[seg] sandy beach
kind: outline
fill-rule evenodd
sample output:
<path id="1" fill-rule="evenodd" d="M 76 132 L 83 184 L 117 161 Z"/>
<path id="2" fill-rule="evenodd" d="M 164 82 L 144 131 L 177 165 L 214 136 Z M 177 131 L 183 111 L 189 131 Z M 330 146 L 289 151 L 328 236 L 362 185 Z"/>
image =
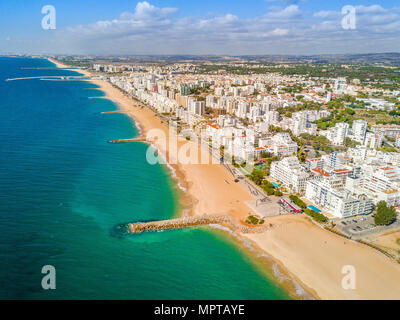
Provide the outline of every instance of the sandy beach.
<path id="1" fill-rule="evenodd" d="M 325 299 L 400 299 L 400 265 L 377 251 L 359 243 L 342 238 L 313 224 L 307 217 L 290 215 L 268 218 L 266 223 L 273 225 L 267 232 L 260 234 L 241 234 L 240 236 L 252 242 L 257 249 L 271 257 L 280 268 L 281 272 L 289 276 L 316 298 Z M 172 166 L 175 170 L 179 183 L 185 191 L 182 200 L 185 206 L 189 208 L 192 215 L 214 214 L 226 213 L 239 220 L 245 219 L 252 210 L 244 203 L 255 198 L 240 184 L 234 182 L 232 177 L 224 167 L 218 164 L 178 164 Z M 150 109 L 139 107 L 137 103 L 107 82 L 99 80 L 91 80 L 105 92 L 107 98 L 117 103 L 119 108 L 138 123 L 143 131 L 142 136 L 156 129 L 164 133 L 166 140 L 169 136 L 168 124 L 164 123 Z M 342 272 L 342 268 L 349 265 L 354 266 L 356 273 L 356 288 L 347 290 L 342 288 L 342 280 L 345 276 Z M 153 143 L 168 160 L 173 160 L 173 147 L 169 146 L 164 139 L 155 139 Z M 185 145 L 194 143 L 179 138 L 176 148 L 180 149 Z M 48 59 L 60 67 L 67 67 L 52 59 Z M 79 70 L 84 74 L 90 76 L 86 70 Z"/>

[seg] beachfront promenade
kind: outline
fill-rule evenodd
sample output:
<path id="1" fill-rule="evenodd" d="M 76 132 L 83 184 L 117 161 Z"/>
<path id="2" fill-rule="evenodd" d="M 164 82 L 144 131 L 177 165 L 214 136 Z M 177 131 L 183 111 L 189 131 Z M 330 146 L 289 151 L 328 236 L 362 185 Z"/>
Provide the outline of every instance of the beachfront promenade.
<path id="1" fill-rule="evenodd" d="M 140 223 L 131 223 L 127 225 L 127 232 L 132 234 L 146 232 L 166 230 L 177 229 L 207 225 L 217 224 L 225 226 L 235 231 L 238 231 L 244 233 L 261 233 L 267 231 L 268 227 L 266 225 L 258 226 L 248 226 L 243 224 L 227 215 L 223 214 L 215 214 L 213 215 L 193 216 L 167 220 L 146 222 Z"/>

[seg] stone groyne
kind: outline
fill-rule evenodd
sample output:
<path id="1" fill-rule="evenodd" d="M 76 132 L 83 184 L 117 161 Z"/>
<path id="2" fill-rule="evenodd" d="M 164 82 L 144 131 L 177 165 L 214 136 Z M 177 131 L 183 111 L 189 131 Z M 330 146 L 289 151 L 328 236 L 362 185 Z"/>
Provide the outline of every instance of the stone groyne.
<path id="1" fill-rule="evenodd" d="M 121 143 L 138 142 L 148 142 L 146 138 L 134 138 L 130 139 L 124 139 L 110 140 L 109 143 Z"/>
<path id="2" fill-rule="evenodd" d="M 127 225 L 127 232 L 131 234 L 146 232 L 166 230 L 177 229 L 200 226 L 204 225 L 219 224 L 227 227 L 235 231 L 243 233 L 260 233 L 264 232 L 269 228 L 265 225 L 255 226 L 248 226 L 241 224 L 238 220 L 234 219 L 227 215 L 221 214 L 217 214 L 215 215 L 209 215 L 185 217 L 174 219 L 158 221 L 147 222 L 137 223 L 131 223 Z"/>

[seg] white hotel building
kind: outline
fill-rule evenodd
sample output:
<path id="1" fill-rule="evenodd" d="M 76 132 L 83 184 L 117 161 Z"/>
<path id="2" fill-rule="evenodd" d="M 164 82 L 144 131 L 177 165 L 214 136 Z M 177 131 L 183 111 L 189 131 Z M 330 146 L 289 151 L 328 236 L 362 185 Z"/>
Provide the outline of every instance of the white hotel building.
<path id="1" fill-rule="evenodd" d="M 371 213 L 374 209 L 374 205 L 372 200 L 365 197 L 366 196 L 353 197 L 348 189 L 336 189 L 332 187 L 329 179 L 315 180 L 308 181 L 306 189 L 306 198 L 318 206 L 320 206 L 329 213 L 338 218 L 343 218 L 358 215 Z"/>
<path id="2" fill-rule="evenodd" d="M 282 185 L 291 189 L 295 192 L 302 192 L 306 190 L 306 186 L 307 182 L 310 178 L 310 174 L 303 168 L 301 166 L 296 156 L 288 157 L 276 162 L 272 162 L 271 166 L 270 177 L 282 183 Z"/>
<path id="3" fill-rule="evenodd" d="M 400 179 L 399 168 L 387 166 L 388 167 L 382 167 L 372 171 L 366 170 L 360 178 L 356 179 L 348 179 L 345 186 L 353 193 L 359 195 L 367 195 L 376 204 L 381 201 L 385 201 L 388 206 L 400 206 Z"/>

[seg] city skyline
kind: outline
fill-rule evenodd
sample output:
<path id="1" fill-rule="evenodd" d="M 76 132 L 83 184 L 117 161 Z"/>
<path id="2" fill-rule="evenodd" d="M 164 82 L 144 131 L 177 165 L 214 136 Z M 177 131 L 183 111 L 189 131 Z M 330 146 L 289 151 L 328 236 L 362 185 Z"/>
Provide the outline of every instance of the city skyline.
<path id="1" fill-rule="evenodd" d="M 355 1 L 351 3 L 347 1 L 337 1 L 330 3 L 314 0 L 291 1 L 287 0 L 252 0 L 245 3 L 220 1 L 216 4 L 209 1 L 198 4 L 179 1 L 120 1 L 113 3 L 87 1 L 83 4 L 76 1 L 63 2 L 56 0 L 51 3 L 36 2 L 28 4 L 6 2 L 0 5 L 2 10 L 0 34 L 1 54 L 21 54 L 26 53 L 49 54 L 162 55 L 188 54 L 201 55 L 209 54 L 222 55 L 257 55 L 280 54 L 290 55 L 367 53 L 400 51 L 400 40 L 397 32 L 400 27 L 400 9 L 394 1 Z M 46 30 L 42 28 L 42 21 L 46 14 L 41 11 L 45 5 L 52 5 L 56 12 L 56 30 Z M 354 26 L 343 26 L 342 20 L 346 15 L 341 12 L 345 6 L 354 6 L 356 18 Z"/>

